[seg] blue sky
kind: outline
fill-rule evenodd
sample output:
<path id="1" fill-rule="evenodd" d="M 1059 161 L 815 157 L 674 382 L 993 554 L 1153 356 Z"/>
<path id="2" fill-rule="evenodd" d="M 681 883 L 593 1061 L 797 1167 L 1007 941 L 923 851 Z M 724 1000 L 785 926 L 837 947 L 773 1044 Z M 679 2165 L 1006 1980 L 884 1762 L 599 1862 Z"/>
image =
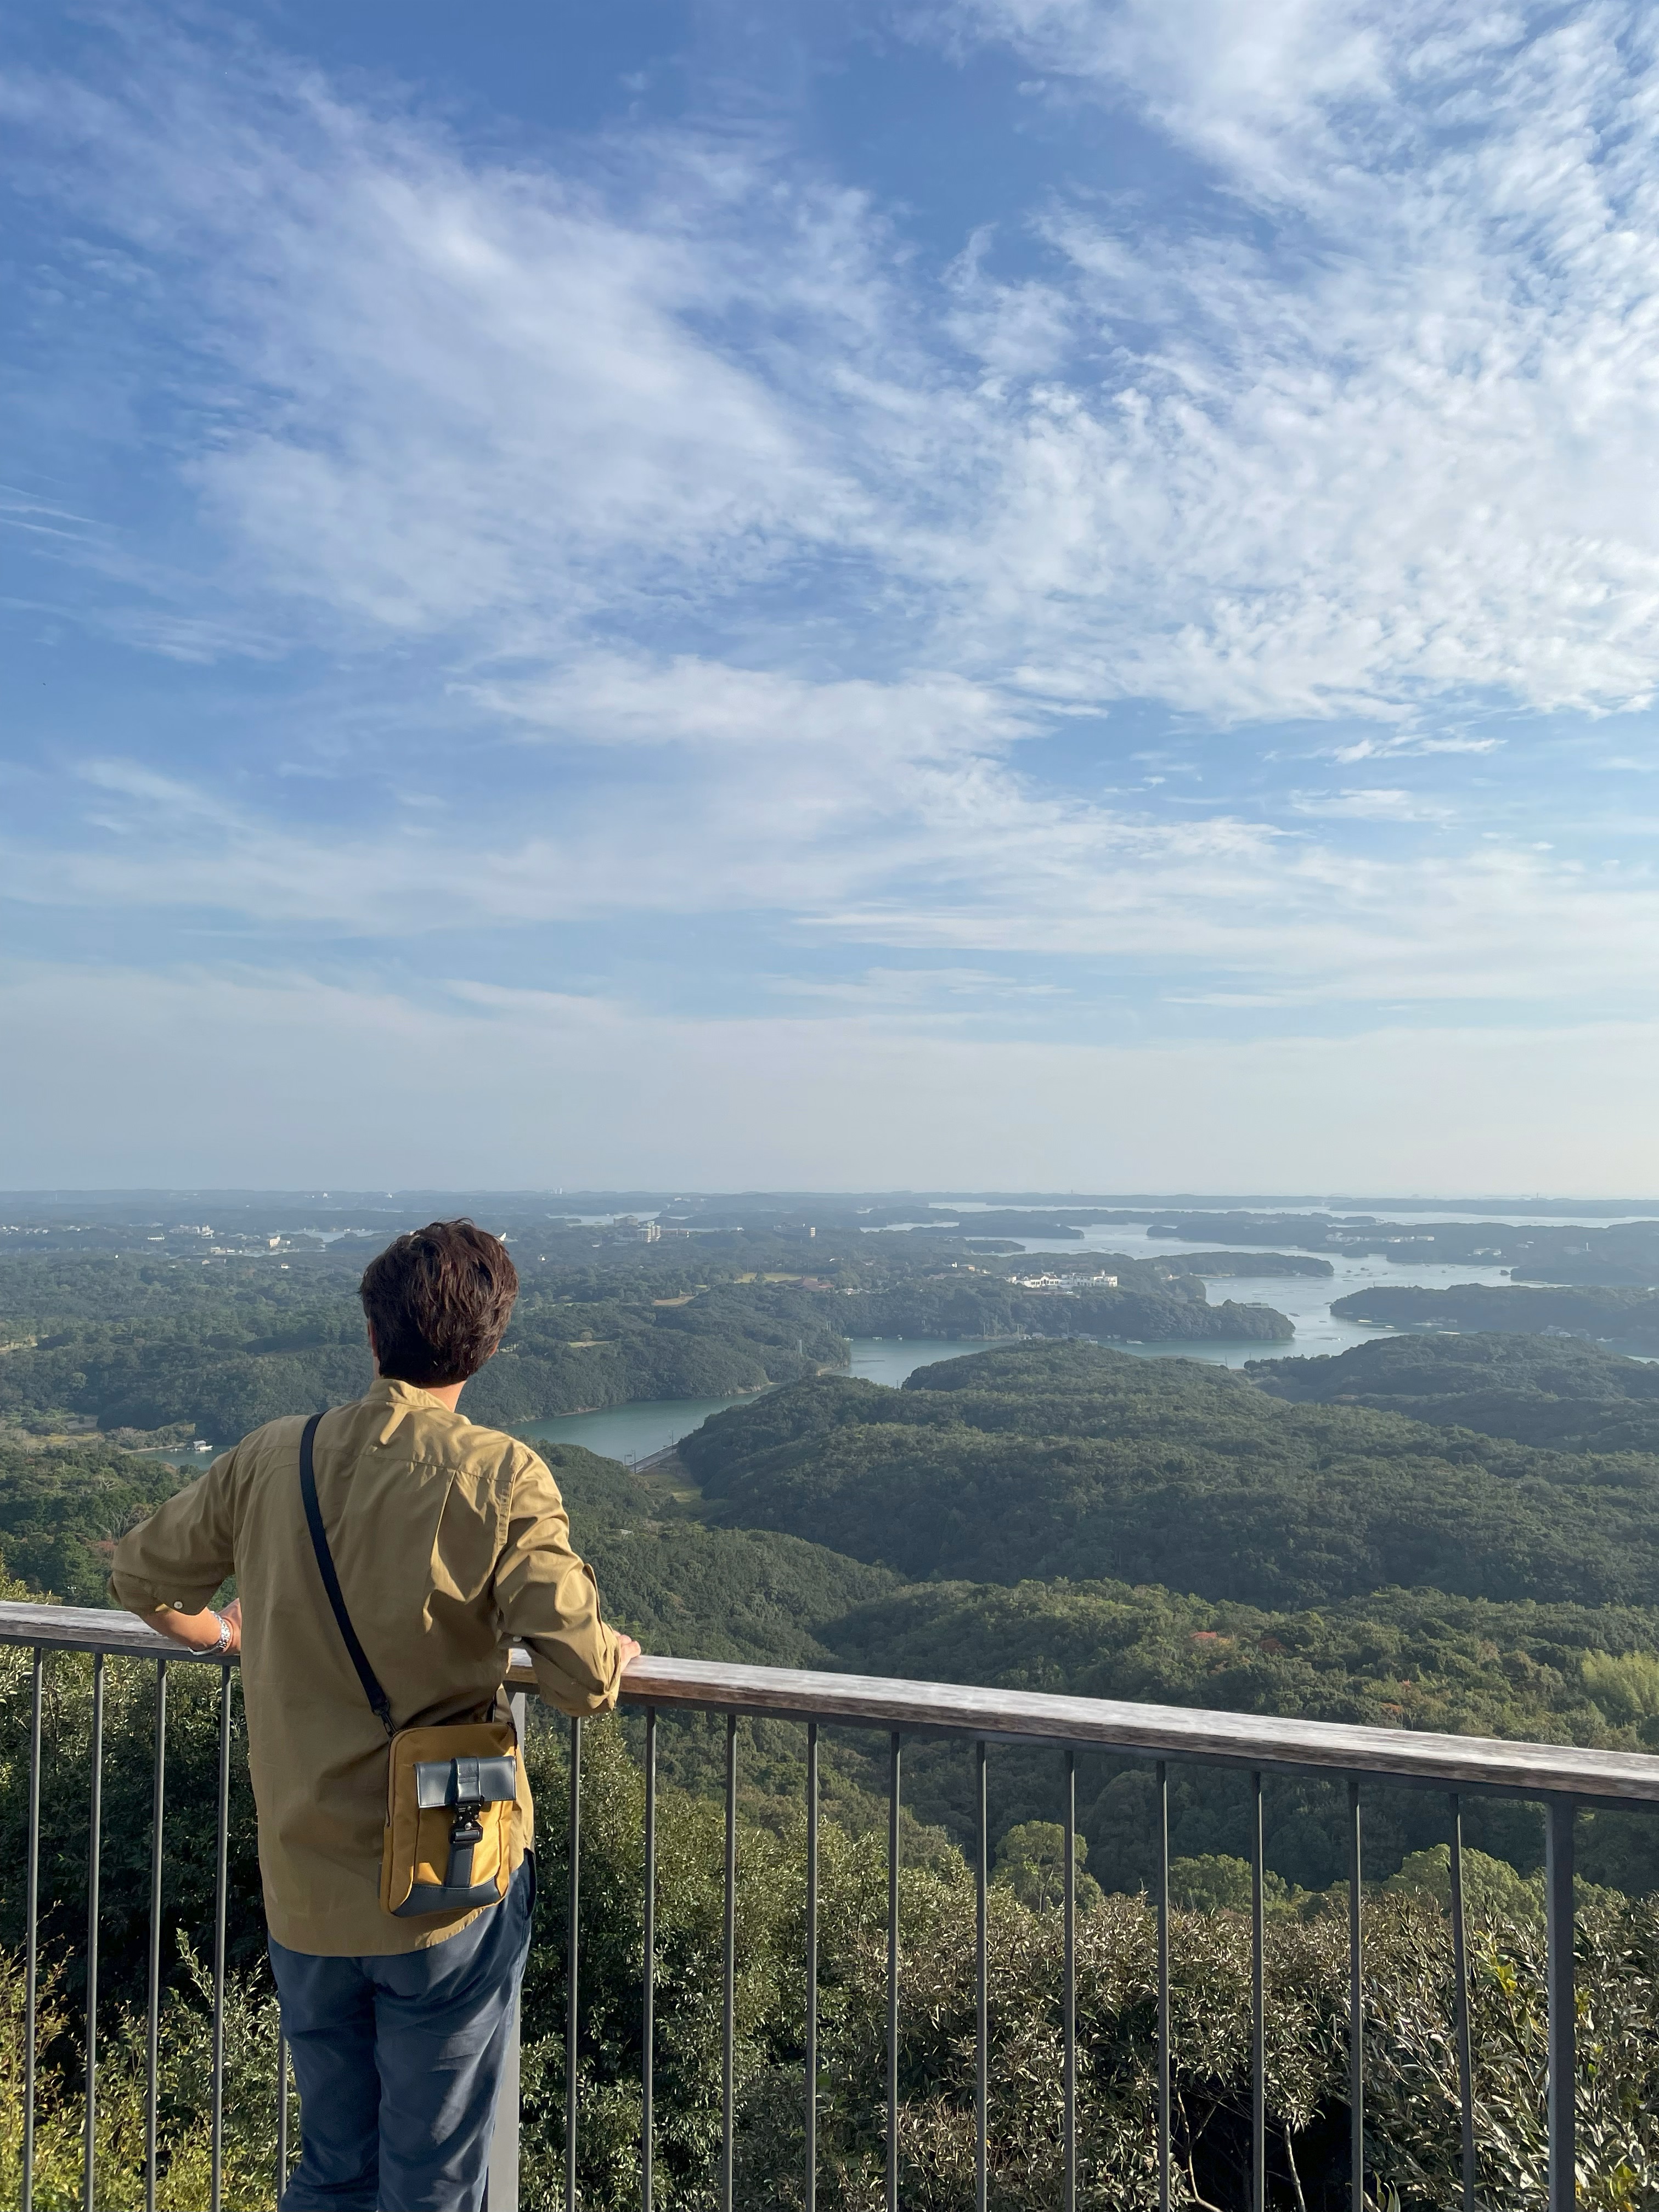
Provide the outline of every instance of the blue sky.
<path id="1" fill-rule="evenodd" d="M 1659 637 L 1659 53 L 1651 10 L 1288 0 L 960 0 L 960 4 L 308 4 L 10 9 L 0 73 L 1 459 L 0 1027 L 16 1054 L 1 1109 L 7 1183 L 496 1182 L 1654 1191 L 1659 910 L 1652 866 Z"/>

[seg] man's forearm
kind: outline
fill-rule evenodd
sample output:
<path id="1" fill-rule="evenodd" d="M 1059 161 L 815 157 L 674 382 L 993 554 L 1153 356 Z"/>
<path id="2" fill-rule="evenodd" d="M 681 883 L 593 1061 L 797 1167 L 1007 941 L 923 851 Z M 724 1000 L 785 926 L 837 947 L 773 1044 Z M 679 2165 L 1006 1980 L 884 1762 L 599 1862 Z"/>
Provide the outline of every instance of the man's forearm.
<path id="1" fill-rule="evenodd" d="M 233 1604 L 222 1613 L 210 1607 L 192 1614 L 183 1614 L 169 1607 L 160 1607 L 147 1616 L 151 1625 L 165 1636 L 194 1652 L 233 1652 L 240 1649 L 240 1607 Z"/>

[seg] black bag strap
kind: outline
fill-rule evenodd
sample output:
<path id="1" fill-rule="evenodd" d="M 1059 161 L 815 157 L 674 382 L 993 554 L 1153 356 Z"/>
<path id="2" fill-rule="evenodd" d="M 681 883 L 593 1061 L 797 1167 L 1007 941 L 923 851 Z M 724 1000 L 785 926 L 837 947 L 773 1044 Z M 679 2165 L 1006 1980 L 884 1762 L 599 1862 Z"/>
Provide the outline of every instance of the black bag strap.
<path id="1" fill-rule="evenodd" d="M 315 1414 L 308 1419 L 302 1434 L 300 1450 L 300 1478 L 306 1516 L 321 1578 L 336 1620 L 369 1704 L 391 1739 L 396 1731 L 388 1700 L 359 1642 L 345 1606 L 320 1513 L 314 1476 L 313 1441 L 322 1415 Z"/>

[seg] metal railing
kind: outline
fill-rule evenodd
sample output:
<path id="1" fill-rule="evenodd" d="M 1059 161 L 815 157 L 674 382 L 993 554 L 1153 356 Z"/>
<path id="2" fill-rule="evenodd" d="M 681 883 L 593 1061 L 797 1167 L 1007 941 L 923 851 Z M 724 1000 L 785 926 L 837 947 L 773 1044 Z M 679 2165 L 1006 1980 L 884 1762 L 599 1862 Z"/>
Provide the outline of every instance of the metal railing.
<path id="1" fill-rule="evenodd" d="M 1577 1809 L 1659 1806 L 1659 1756 L 893 1680 L 647 1657 L 629 1668 L 623 1700 L 645 1717 L 641 2212 L 653 2212 L 655 2118 L 653 2099 L 658 1720 L 665 1712 L 708 1712 L 726 1717 L 720 2204 L 733 2205 L 738 1719 L 794 1721 L 805 1728 L 805 2207 L 815 2212 L 817 2185 L 819 1736 L 824 1724 L 876 1730 L 888 1736 L 885 2205 L 898 2212 L 901 1801 L 904 1741 L 954 1737 L 973 1747 L 975 1816 L 975 2189 L 976 2212 L 986 2212 L 989 2185 L 988 1758 L 997 1746 L 1048 1746 L 1063 1764 L 1062 2212 L 1075 2212 L 1078 2188 L 1076 1763 L 1079 1753 L 1127 1753 L 1153 1765 L 1156 1795 L 1156 2144 L 1160 2205 L 1172 2201 L 1169 1770 L 1177 1761 L 1243 1771 L 1251 1807 L 1250 2212 L 1267 2212 L 1264 1775 L 1289 1774 L 1346 1783 L 1350 2185 L 1352 2212 L 1365 2212 L 1362 1893 L 1364 1784 L 1406 1784 L 1447 1795 L 1463 2207 L 1476 2212 L 1477 2191 L 1462 1832 L 1462 1799 L 1474 1793 L 1540 1801 L 1546 1809 L 1548 2212 L 1571 2212 L 1575 2202 L 1574 1817 Z M 232 1663 L 190 1658 L 136 1617 L 114 1611 L 0 1604 L 0 1643 L 32 1650 L 26 1893 L 21 2212 L 33 2212 L 43 1681 L 52 1652 L 92 1654 L 89 1820 L 85 1950 L 83 2212 L 95 2212 L 100 1911 L 105 1663 L 112 1656 L 148 1660 L 156 1669 L 146 2014 L 145 2206 L 155 2204 L 168 1668 L 216 1668 L 220 1677 L 212 1972 L 210 2205 L 222 2212 Z M 570 1721 L 563 2201 L 577 2206 L 582 1723 Z M 518 2212 L 518 2080 L 516 2036 L 498 2111 L 488 2200 L 489 2212 Z M 288 2060 L 278 2039 L 277 2186 L 289 2167 Z M 521 1723 L 533 1680 L 526 1655 L 515 1652 L 507 1680 Z"/>

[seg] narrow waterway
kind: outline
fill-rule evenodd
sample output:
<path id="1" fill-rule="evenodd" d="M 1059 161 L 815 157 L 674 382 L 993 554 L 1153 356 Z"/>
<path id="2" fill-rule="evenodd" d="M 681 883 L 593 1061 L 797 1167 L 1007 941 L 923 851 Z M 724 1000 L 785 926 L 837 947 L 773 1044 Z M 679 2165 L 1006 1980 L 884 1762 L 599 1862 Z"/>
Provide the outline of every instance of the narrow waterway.
<path id="1" fill-rule="evenodd" d="M 596 1453 L 631 1463 L 668 1448 L 697 1427 L 712 1414 L 753 1400 L 740 1398 L 640 1401 L 585 1414 L 552 1417 L 525 1425 L 515 1431 L 528 1440 L 544 1439 L 579 1445 Z M 915 1338 L 852 1340 L 851 1374 L 896 1387 L 920 1366 L 986 1347 L 981 1344 Z"/>
<path id="2" fill-rule="evenodd" d="M 1260 1275 L 1213 1279 L 1209 1285 L 1210 1301 L 1269 1305 L 1291 1320 L 1297 1334 L 1289 1342 L 1249 1340 L 1145 1343 L 1110 1339 L 1113 1348 L 1146 1358 L 1184 1358 L 1237 1368 L 1249 1361 L 1335 1354 L 1380 1335 L 1401 1333 L 1341 1319 L 1330 1313 L 1332 1303 L 1373 1284 L 1438 1286 L 1470 1282 L 1497 1285 L 1509 1280 L 1506 1268 L 1393 1261 L 1380 1256 L 1318 1255 L 1329 1258 L 1334 1273 L 1328 1276 Z M 647 1402 L 537 1422 L 518 1431 L 528 1438 L 561 1439 L 631 1462 L 677 1443 L 710 1415 L 744 1399 Z M 983 1342 L 915 1339 L 853 1339 L 851 1373 L 896 1386 L 921 1366 L 988 1347 Z M 1132 1225 L 1093 1224 L 1080 1239 L 1019 1239 L 1028 1252 L 1077 1255 L 1104 1251 L 1144 1259 L 1216 1250 L 1217 1244 L 1149 1237 Z M 1293 1253 L 1304 1249 L 1288 1243 L 1281 1249 Z"/>
<path id="3" fill-rule="evenodd" d="M 1395 1330 L 1362 1325 L 1332 1315 L 1331 1304 L 1369 1285 L 1382 1284 L 1437 1288 L 1462 1283 L 1504 1284 L 1509 1279 L 1507 1268 L 1470 1264 L 1437 1265 L 1415 1261 L 1393 1262 L 1379 1255 L 1321 1255 L 1334 1267 L 1330 1276 L 1245 1276 L 1210 1280 L 1209 1302 L 1267 1305 L 1287 1316 L 1297 1333 L 1291 1342 L 1224 1341 L 1148 1345 L 1125 1342 L 1117 1347 L 1147 1357 L 1184 1357 L 1236 1367 L 1255 1359 L 1330 1355 Z M 1129 1226 L 1091 1225 L 1079 1240 L 1021 1240 L 1028 1251 L 1047 1253 L 1113 1252 L 1138 1260 L 1217 1250 L 1217 1244 L 1150 1237 Z M 1287 1243 L 1280 1249 L 1293 1254 L 1304 1249 Z"/>
<path id="4" fill-rule="evenodd" d="M 526 1439 L 565 1442 L 630 1464 L 669 1448 L 714 1414 L 732 1406 L 753 1402 L 755 1394 L 738 1397 L 638 1401 L 583 1414 L 550 1417 L 517 1427 L 514 1432 Z M 851 1374 L 896 1387 L 920 1365 L 987 1348 L 985 1343 L 915 1339 L 852 1339 Z M 198 1473 L 210 1463 L 210 1455 L 186 1446 L 146 1449 L 143 1454 Z"/>

